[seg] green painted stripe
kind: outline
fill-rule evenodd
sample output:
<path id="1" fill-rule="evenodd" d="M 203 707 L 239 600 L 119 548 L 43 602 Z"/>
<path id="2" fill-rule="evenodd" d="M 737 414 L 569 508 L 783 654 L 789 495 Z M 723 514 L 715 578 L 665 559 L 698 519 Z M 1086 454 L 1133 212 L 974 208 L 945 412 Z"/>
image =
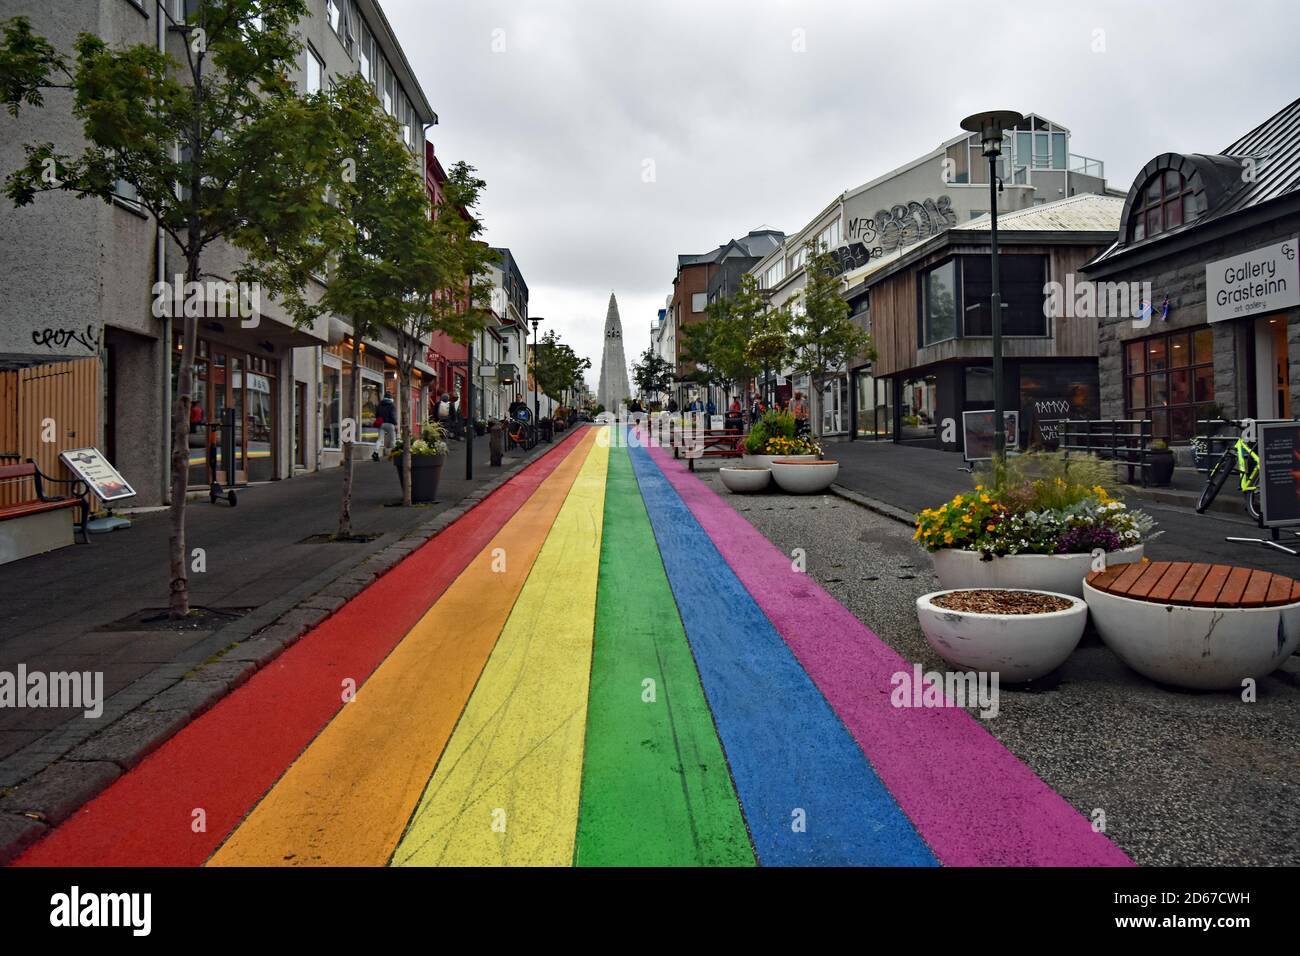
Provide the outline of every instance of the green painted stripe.
<path id="1" fill-rule="evenodd" d="M 753 866 L 755 858 L 736 795 L 626 448 L 616 447 L 609 457 L 585 754 L 575 864 L 585 866 L 620 865 L 659 866 Z M 646 701 L 652 679 L 654 702 Z"/>

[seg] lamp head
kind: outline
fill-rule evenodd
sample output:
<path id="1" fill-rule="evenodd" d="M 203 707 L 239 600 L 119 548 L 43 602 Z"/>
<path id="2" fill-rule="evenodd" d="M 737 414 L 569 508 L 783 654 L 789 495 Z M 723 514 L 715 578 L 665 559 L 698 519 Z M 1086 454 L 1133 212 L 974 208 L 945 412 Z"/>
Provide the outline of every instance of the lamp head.
<path id="1" fill-rule="evenodd" d="M 993 110 L 971 115 L 961 121 L 961 128 L 969 132 L 979 134 L 981 138 L 983 156 L 994 157 L 1001 155 L 1003 132 L 1023 122 L 1025 117 L 1018 112 L 1006 110 Z"/>

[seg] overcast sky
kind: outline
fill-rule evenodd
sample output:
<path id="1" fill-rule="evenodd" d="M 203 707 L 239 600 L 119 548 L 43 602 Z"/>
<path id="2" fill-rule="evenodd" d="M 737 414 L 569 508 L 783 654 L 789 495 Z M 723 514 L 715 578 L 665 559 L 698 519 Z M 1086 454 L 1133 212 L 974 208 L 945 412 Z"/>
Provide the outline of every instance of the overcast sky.
<path id="1" fill-rule="evenodd" d="M 512 248 L 530 290 L 530 310 L 594 363 L 589 382 L 598 381 L 603 319 L 610 290 L 617 292 L 629 367 L 649 343 L 649 327 L 671 288 L 677 253 L 702 253 L 761 224 L 796 231 L 839 194 L 921 155 L 957 132 L 963 116 L 992 107 L 1039 113 L 1071 129 L 1071 151 L 1102 159 L 1111 185 L 1126 190 L 1142 164 L 1163 151 L 1216 152 L 1300 94 L 1300 3 L 1257 0 L 1160 0 L 946 3 L 845 0 L 380 0 L 441 121 L 430 133 L 444 166 L 463 159 L 477 167 L 488 185 L 481 211 L 490 243 Z"/>

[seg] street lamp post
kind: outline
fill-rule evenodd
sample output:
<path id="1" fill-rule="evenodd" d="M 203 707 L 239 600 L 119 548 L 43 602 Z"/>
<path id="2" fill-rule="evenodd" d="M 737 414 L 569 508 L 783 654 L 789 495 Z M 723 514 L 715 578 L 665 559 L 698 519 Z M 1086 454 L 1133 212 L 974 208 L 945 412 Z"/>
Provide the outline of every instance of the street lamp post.
<path id="1" fill-rule="evenodd" d="M 534 428 L 538 430 L 538 434 L 540 437 L 540 420 L 538 390 L 538 376 L 537 372 L 539 358 L 538 347 L 538 327 L 544 319 L 540 317 L 531 317 L 527 320 L 532 323 L 534 338 L 532 360 L 533 367 L 532 372 L 534 391 L 534 418 L 533 422 Z"/>
<path id="2" fill-rule="evenodd" d="M 994 405 L 994 458 L 1000 463 L 1005 461 L 1006 443 L 1003 384 L 1002 325 L 999 258 L 997 224 L 998 213 L 997 202 L 999 187 L 996 167 L 1001 151 L 1004 131 L 1015 127 L 1024 121 L 1024 116 L 1018 112 L 1003 110 L 994 110 L 970 115 L 961 122 L 961 129 L 981 135 L 983 155 L 988 158 L 990 187 L 991 247 L 991 316 Z"/>

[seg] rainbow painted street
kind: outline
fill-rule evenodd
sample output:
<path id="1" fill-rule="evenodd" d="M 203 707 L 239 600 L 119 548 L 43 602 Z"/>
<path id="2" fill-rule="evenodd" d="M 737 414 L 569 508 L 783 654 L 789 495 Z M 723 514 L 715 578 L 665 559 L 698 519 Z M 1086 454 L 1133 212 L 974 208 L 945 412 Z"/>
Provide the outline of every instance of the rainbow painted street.
<path id="1" fill-rule="evenodd" d="M 19 858 L 19 865 L 207 866 L 1012 865 L 1127 865 L 1129 858 L 964 711 L 891 705 L 891 677 L 913 669 L 718 496 L 663 450 L 610 439 L 610 428 L 576 430 L 193 722 Z"/>

